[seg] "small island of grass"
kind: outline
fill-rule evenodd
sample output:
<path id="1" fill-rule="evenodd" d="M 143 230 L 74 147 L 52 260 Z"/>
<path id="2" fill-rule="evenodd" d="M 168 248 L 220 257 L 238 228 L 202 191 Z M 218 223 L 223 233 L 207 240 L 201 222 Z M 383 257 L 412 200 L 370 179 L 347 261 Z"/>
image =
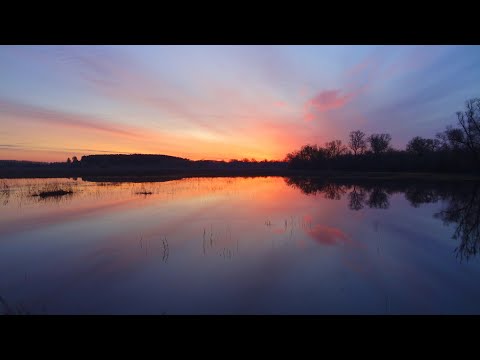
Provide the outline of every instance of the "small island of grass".
<path id="1" fill-rule="evenodd" d="M 57 197 L 66 195 L 73 194 L 73 191 L 69 190 L 57 190 L 53 191 L 46 191 L 40 192 L 37 194 L 31 196 L 43 198 L 50 197 Z"/>

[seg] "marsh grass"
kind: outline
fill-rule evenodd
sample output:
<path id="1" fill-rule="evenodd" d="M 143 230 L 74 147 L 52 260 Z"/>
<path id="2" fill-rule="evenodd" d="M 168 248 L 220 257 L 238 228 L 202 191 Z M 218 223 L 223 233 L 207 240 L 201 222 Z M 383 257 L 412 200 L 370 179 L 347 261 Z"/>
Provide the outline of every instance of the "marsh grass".
<path id="1" fill-rule="evenodd" d="M 135 194 L 140 195 L 152 195 L 153 193 L 154 192 L 149 189 L 145 188 L 145 186 L 146 185 L 142 184 L 139 191 L 135 192 Z"/>
<path id="2" fill-rule="evenodd" d="M 10 193 L 10 188 L 8 184 L 4 181 L 0 184 L 0 197 L 2 200 L 3 205 L 7 205 L 9 201 Z"/>
<path id="3" fill-rule="evenodd" d="M 6 183 L 8 182 L 2 181 L 2 183 L 0 185 L 0 192 L 2 193 L 6 193 L 10 191 L 10 188 L 8 184 Z"/>
<path id="4" fill-rule="evenodd" d="M 106 187 L 107 185 L 107 187 L 118 186 L 122 186 L 122 182 L 100 182 L 96 183 L 96 186 L 102 187 Z"/>

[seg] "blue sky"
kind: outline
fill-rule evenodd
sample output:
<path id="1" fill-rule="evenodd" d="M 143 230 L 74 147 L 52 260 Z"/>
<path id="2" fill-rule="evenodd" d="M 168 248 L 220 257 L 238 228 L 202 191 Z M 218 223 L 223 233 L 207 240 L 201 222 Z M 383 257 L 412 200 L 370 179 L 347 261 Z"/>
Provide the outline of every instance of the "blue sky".
<path id="1" fill-rule="evenodd" d="M 480 96 L 480 46 L 251 46 L 0 46 L 0 159 L 63 161 L 69 156 L 96 153 L 162 153 L 198 159 L 258 158 L 281 159 L 289 152 L 306 143 L 322 143 L 335 139 L 346 141 L 349 131 L 359 129 L 367 133 L 390 132 L 395 147 L 402 148 L 415 135 L 430 137 L 456 121 L 455 112 L 463 108 L 466 99 Z"/>

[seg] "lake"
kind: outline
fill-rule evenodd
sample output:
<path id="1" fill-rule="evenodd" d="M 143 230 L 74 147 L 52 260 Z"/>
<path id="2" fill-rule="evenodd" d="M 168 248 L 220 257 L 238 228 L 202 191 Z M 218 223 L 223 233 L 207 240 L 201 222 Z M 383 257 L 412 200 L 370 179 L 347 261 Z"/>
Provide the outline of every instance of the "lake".
<path id="1" fill-rule="evenodd" d="M 107 182 L 93 179 L 0 179 L 0 295 L 4 312 L 40 314 L 451 314 L 480 314 L 480 261 L 477 253 L 480 246 L 480 184 L 470 181 L 452 183 L 385 181 L 329 181 L 310 178 L 257 177 L 211 178 L 190 178 L 152 182 L 130 181 Z M 61 188 L 73 192 L 58 196 L 35 196 L 43 191 Z"/>

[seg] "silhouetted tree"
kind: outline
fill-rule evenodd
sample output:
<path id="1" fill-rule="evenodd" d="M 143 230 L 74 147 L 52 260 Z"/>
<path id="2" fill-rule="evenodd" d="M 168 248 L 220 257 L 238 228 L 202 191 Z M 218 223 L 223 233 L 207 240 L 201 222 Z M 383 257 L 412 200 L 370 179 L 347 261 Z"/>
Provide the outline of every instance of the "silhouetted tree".
<path id="1" fill-rule="evenodd" d="M 332 159 L 344 154 L 347 152 L 347 147 L 342 144 L 341 140 L 334 140 L 325 144 L 325 150 L 326 157 Z"/>
<path id="2" fill-rule="evenodd" d="M 466 110 L 463 112 L 458 112 L 456 113 L 458 120 L 458 122 L 462 129 L 464 134 L 463 140 L 463 144 L 468 148 L 479 165 L 480 161 L 480 98 L 475 98 L 467 101 L 466 104 Z"/>
<path id="3" fill-rule="evenodd" d="M 436 149 L 440 147 L 440 139 L 429 139 L 416 136 L 407 143 L 406 150 L 407 152 L 411 152 L 421 156 L 427 153 L 435 151 Z"/>
<path id="4" fill-rule="evenodd" d="M 369 144 L 370 142 L 370 147 L 373 152 L 373 153 L 378 154 L 386 151 L 389 147 L 390 142 L 392 137 L 388 134 L 372 134 L 368 139 Z"/>
<path id="5" fill-rule="evenodd" d="M 358 154 L 361 154 L 365 152 L 367 148 L 367 143 L 366 134 L 359 130 L 354 131 L 350 132 L 349 137 L 349 146 L 352 150 L 355 156 Z"/>
<path id="6" fill-rule="evenodd" d="M 454 128 L 452 125 L 447 126 L 445 131 L 439 133 L 438 132 L 436 136 L 440 144 L 439 148 L 445 151 L 457 151 L 466 149 L 466 142 L 465 137 L 463 131 L 459 128 Z"/>
<path id="7" fill-rule="evenodd" d="M 287 154 L 285 161 L 287 161 L 291 167 L 296 168 L 313 168 L 317 167 L 320 161 L 326 157 L 325 150 L 320 148 L 316 145 L 311 145 L 309 144 L 304 146 L 298 151 Z"/>
<path id="8" fill-rule="evenodd" d="M 69 166 L 72 162 L 70 158 L 69 158 L 68 157 L 66 162 Z"/>
<path id="9" fill-rule="evenodd" d="M 72 159 L 72 163 L 74 164 L 78 164 L 79 161 L 77 157 L 75 156 L 73 156 Z"/>

